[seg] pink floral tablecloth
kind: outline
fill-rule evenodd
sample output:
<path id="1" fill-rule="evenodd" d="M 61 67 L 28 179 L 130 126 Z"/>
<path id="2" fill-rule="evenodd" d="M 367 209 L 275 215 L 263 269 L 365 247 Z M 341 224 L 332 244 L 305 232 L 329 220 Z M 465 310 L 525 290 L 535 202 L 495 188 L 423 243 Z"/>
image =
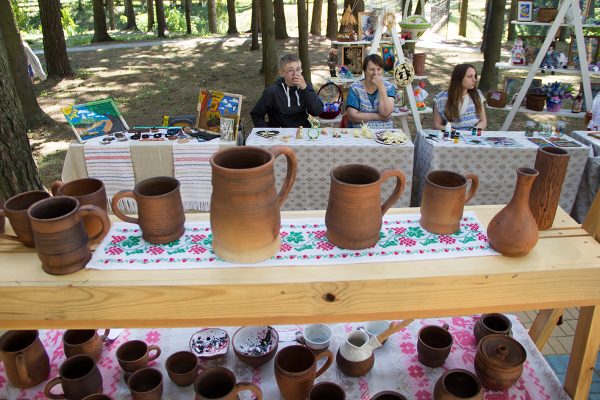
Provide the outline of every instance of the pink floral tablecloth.
<path id="1" fill-rule="evenodd" d="M 408 399 L 429 400 L 433 398 L 433 386 L 445 370 L 456 368 L 464 368 L 474 372 L 473 364 L 476 350 L 473 328 L 479 316 L 460 317 L 416 320 L 403 330 L 391 337 L 384 346 L 375 351 L 375 366 L 366 376 L 355 378 L 345 376 L 337 368 L 335 362 L 316 382 L 333 381 L 341 385 L 346 392 L 348 400 L 368 400 L 379 391 L 395 390 L 405 395 Z M 115 357 L 117 347 L 128 340 L 139 339 L 161 347 L 163 353 L 151 366 L 159 369 L 164 375 L 164 399 L 193 399 L 193 387 L 180 388 L 172 384 L 167 375 L 164 364 L 169 355 L 177 351 L 188 350 L 191 335 L 200 328 L 183 328 L 179 329 L 146 329 L 126 330 L 109 346 L 105 347 L 102 357 L 98 365 L 103 377 L 104 392 L 116 399 L 131 399 L 128 390 L 123 380 L 121 371 Z M 525 329 L 514 316 L 509 316 L 513 323 L 513 337 L 526 347 L 527 355 L 523 375 L 513 387 L 503 392 L 485 391 L 485 400 L 514 400 L 521 399 L 544 400 L 569 399 L 560 383 L 543 357 L 530 339 Z M 416 334 L 423 325 L 448 323 L 455 342 L 451 353 L 443 367 L 433 369 L 424 366 L 417 359 Z M 265 400 L 279 400 L 280 396 L 275 380 L 272 360 L 260 368 L 253 368 L 239 362 L 231 348 L 225 357 L 205 362 L 204 366 L 224 366 L 232 370 L 240 381 L 251 381 L 261 387 Z M 65 359 L 61 342 L 63 330 L 46 330 L 39 333 L 51 361 L 51 372 L 48 380 L 56 376 L 59 367 Z M 4 366 L 0 363 L 0 399 L 44 399 L 43 389 L 46 382 L 30 389 L 20 390 L 13 387 L 6 380 Z M 363 325 L 363 323 L 331 324 L 334 336 L 329 349 L 335 353 L 349 331 Z M 280 334 L 280 349 L 293 343 L 294 331 L 302 331 L 302 326 L 276 326 Z M 232 337 L 236 327 L 225 328 Z M 241 400 L 250 399 L 249 393 L 242 393 Z"/>

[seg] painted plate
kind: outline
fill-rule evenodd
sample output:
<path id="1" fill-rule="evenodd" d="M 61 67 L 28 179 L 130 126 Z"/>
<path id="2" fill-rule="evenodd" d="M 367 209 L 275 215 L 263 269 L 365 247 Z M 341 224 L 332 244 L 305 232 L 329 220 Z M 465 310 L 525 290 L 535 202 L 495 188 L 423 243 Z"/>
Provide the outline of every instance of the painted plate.
<path id="1" fill-rule="evenodd" d="M 207 359 L 217 358 L 226 354 L 229 347 L 229 336 L 225 330 L 218 328 L 205 328 L 193 334 L 190 340 L 190 350 L 199 357 Z"/>

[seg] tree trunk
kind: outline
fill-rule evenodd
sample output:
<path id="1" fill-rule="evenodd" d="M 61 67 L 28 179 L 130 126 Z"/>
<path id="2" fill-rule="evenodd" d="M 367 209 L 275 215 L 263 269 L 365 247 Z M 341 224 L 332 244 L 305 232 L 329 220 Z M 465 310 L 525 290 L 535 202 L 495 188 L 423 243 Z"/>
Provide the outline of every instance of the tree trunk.
<path id="1" fill-rule="evenodd" d="M 147 0 L 147 31 L 152 31 L 154 26 L 154 0 Z"/>
<path id="2" fill-rule="evenodd" d="M 299 55 L 302 65 L 303 75 L 307 83 L 311 83 L 311 66 L 308 45 L 308 14 L 305 0 L 297 0 L 298 20 L 298 27 L 299 37 L 298 41 L 299 51 Z"/>
<path id="3" fill-rule="evenodd" d="M 275 38 L 279 40 L 284 39 L 288 39 L 289 37 L 287 30 L 286 20 L 285 16 L 283 0 L 273 0 L 274 6 L 275 28 Z"/>
<path id="4" fill-rule="evenodd" d="M 278 62 L 277 57 L 277 53 L 274 34 L 274 13 L 272 0 L 260 0 L 261 27 L 262 33 L 263 57 L 263 67 L 265 88 L 273 84 L 277 75 Z"/>
<path id="5" fill-rule="evenodd" d="M 157 29 L 157 36 L 164 38 L 166 37 L 166 21 L 165 16 L 164 5 L 163 0 L 155 0 L 156 13 Z"/>
<path id="6" fill-rule="evenodd" d="M 422 8 L 421 1 L 418 1 L 415 10 L 415 15 L 424 15 L 424 10 Z M 427 1 L 426 0 L 422 3 L 426 4 Z"/>
<path id="7" fill-rule="evenodd" d="M 216 0 L 208 0 L 207 4 L 208 12 L 208 20 L 209 32 L 213 34 L 214 34 L 218 33 L 217 24 L 217 17 Z"/>
<path id="8" fill-rule="evenodd" d="M 491 18 L 491 6 L 492 8 L 491 0 L 486 0 L 486 4 L 485 9 L 486 10 L 485 17 L 484 28 L 483 28 L 481 45 L 480 46 L 480 50 L 482 53 L 485 52 L 486 42 L 487 38 L 487 34 L 489 26 L 489 22 Z"/>
<path id="9" fill-rule="evenodd" d="M 115 30 L 116 29 L 115 22 L 114 2 L 114 1 L 115 0 L 106 0 L 107 10 L 108 8 L 109 21 L 109 25 L 111 30 Z"/>
<path id="10" fill-rule="evenodd" d="M 508 21 L 515 20 L 517 20 L 517 10 L 518 0 L 512 0 L 511 3 L 511 8 L 510 8 Z M 515 40 L 516 32 L 516 25 L 509 23 L 508 24 L 508 30 L 507 41 L 513 41 Z"/>
<path id="11" fill-rule="evenodd" d="M 328 0 L 327 19 L 326 36 L 332 40 L 336 38 L 337 34 L 338 25 L 337 16 L 337 0 Z"/>
<path id="12" fill-rule="evenodd" d="M 40 14 L 40 18 L 43 34 L 43 44 L 46 63 L 49 77 L 55 77 L 60 78 L 72 76 L 73 72 L 69 62 L 61 19 L 60 0 L 38 0 Z"/>
<path id="13" fill-rule="evenodd" d="M 0 29 L 0 89 L 3 93 L 0 97 L 0 166 L 0 204 L 11 196 L 25 191 L 43 188 L 36 165 L 33 159 L 30 145 L 28 140 L 23 111 L 16 92 L 4 44 L 2 29 Z"/>
<path id="14" fill-rule="evenodd" d="M 112 41 L 112 39 L 109 35 L 107 29 L 106 18 L 105 11 L 103 5 L 103 0 L 93 0 L 93 7 L 94 29 L 94 34 L 91 42 L 101 42 Z M 44 0 L 38 0 L 41 2 Z"/>
<path id="15" fill-rule="evenodd" d="M 191 4 L 192 0 L 182 0 L 184 1 L 184 5 L 186 21 L 186 33 L 188 34 L 192 34 L 191 10 Z"/>
<path id="16" fill-rule="evenodd" d="M 486 44 L 484 54 L 484 61 L 478 88 L 484 92 L 496 87 L 497 77 L 497 70 L 494 65 L 499 61 L 501 47 L 506 0 L 490 0 L 491 4 L 491 12 L 487 34 Z"/>
<path id="17" fill-rule="evenodd" d="M 236 20 L 236 15 L 235 0 L 227 0 L 228 22 L 228 29 L 227 34 L 230 35 L 237 35 L 240 33 L 237 31 Z"/>
<path id="18" fill-rule="evenodd" d="M 37 101 L 35 93 L 27 68 L 28 63 L 26 57 L 19 33 L 16 26 L 13 11 L 9 0 L 0 0 L 0 30 L 3 34 L 3 39 L 14 84 L 26 121 L 28 128 L 47 123 L 54 122 L 40 107 Z"/>
<path id="19" fill-rule="evenodd" d="M 125 0 L 125 12 L 127 19 L 127 23 L 125 29 L 126 30 L 131 30 L 135 31 L 139 30 L 137 26 L 135 15 L 135 10 L 133 4 L 133 0 Z"/>
<path id="20" fill-rule="evenodd" d="M 310 33 L 314 35 L 321 35 L 321 22 L 322 16 L 323 0 L 314 0 L 313 9 L 312 19 Z"/>
<path id="21" fill-rule="evenodd" d="M 460 36 L 466 37 L 467 26 L 468 6 L 468 0 L 461 0 L 460 7 L 459 33 Z"/>
<path id="22" fill-rule="evenodd" d="M 260 0 L 252 0 L 251 29 L 251 45 L 250 50 L 254 51 L 260 49 L 259 40 L 258 41 L 260 22 L 260 15 L 259 11 L 260 5 Z"/>

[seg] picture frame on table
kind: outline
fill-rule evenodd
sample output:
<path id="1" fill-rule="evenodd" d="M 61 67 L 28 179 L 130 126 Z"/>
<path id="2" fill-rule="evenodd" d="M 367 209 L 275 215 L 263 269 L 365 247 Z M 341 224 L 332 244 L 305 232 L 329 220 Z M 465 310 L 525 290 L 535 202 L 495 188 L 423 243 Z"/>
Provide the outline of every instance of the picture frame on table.
<path id="1" fill-rule="evenodd" d="M 242 95 L 227 93 L 220 91 L 204 89 L 200 89 L 198 100 L 196 125 L 199 129 L 209 131 L 224 136 L 231 140 L 237 139 L 241 116 Z M 220 130 L 223 128 L 227 128 L 225 133 Z M 220 119 L 224 119 L 223 124 Z"/>
<path id="2" fill-rule="evenodd" d="M 356 45 L 352 45 L 348 46 L 344 46 L 342 49 L 342 64 L 345 65 L 352 74 L 360 76 L 363 72 L 362 67 L 364 56 L 364 46 Z"/>
<path id="3" fill-rule="evenodd" d="M 504 81 L 503 87 L 503 91 L 507 93 L 507 97 L 509 104 L 514 104 L 516 97 L 524 83 L 527 78 L 512 76 L 505 76 Z M 542 87 L 542 80 L 538 78 L 533 79 L 528 90 L 538 87 Z"/>
<path id="4" fill-rule="evenodd" d="M 358 12 L 358 40 L 362 41 L 364 40 L 369 41 L 373 41 L 377 23 L 377 13 L 373 12 Z"/>
<path id="5" fill-rule="evenodd" d="M 588 65 L 593 63 L 597 63 L 599 60 L 600 52 L 599 54 L 600 44 L 600 36 L 596 35 L 589 35 L 584 37 L 587 59 Z M 580 68 L 579 59 L 579 55 L 575 35 L 574 37 L 572 34 L 568 51 L 568 65 L 576 68 Z"/>
<path id="6" fill-rule="evenodd" d="M 80 143 L 84 143 L 91 138 L 102 136 L 130 129 L 119 110 L 113 98 L 107 98 L 77 105 L 70 105 L 61 109 L 62 112 L 77 138 Z"/>
<path id="7" fill-rule="evenodd" d="M 527 1 L 518 1 L 517 12 L 517 21 L 524 22 L 531 22 L 533 18 L 533 1 L 525 0 Z"/>

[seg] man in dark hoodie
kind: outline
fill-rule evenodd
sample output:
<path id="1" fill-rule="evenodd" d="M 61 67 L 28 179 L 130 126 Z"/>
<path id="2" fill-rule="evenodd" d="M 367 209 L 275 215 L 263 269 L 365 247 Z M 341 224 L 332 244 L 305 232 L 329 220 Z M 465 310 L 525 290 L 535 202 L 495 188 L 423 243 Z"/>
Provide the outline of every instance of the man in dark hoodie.
<path id="1" fill-rule="evenodd" d="M 311 85 L 306 83 L 302 73 L 302 65 L 300 59 L 294 55 L 286 54 L 281 57 L 279 64 L 280 76 L 273 85 L 265 90 L 255 106 L 250 112 L 254 127 L 296 127 L 300 126 L 309 127 L 308 114 L 315 116 L 319 115 L 323 109 L 323 104 Z M 268 115 L 268 121 L 265 121 L 265 115 Z"/>

